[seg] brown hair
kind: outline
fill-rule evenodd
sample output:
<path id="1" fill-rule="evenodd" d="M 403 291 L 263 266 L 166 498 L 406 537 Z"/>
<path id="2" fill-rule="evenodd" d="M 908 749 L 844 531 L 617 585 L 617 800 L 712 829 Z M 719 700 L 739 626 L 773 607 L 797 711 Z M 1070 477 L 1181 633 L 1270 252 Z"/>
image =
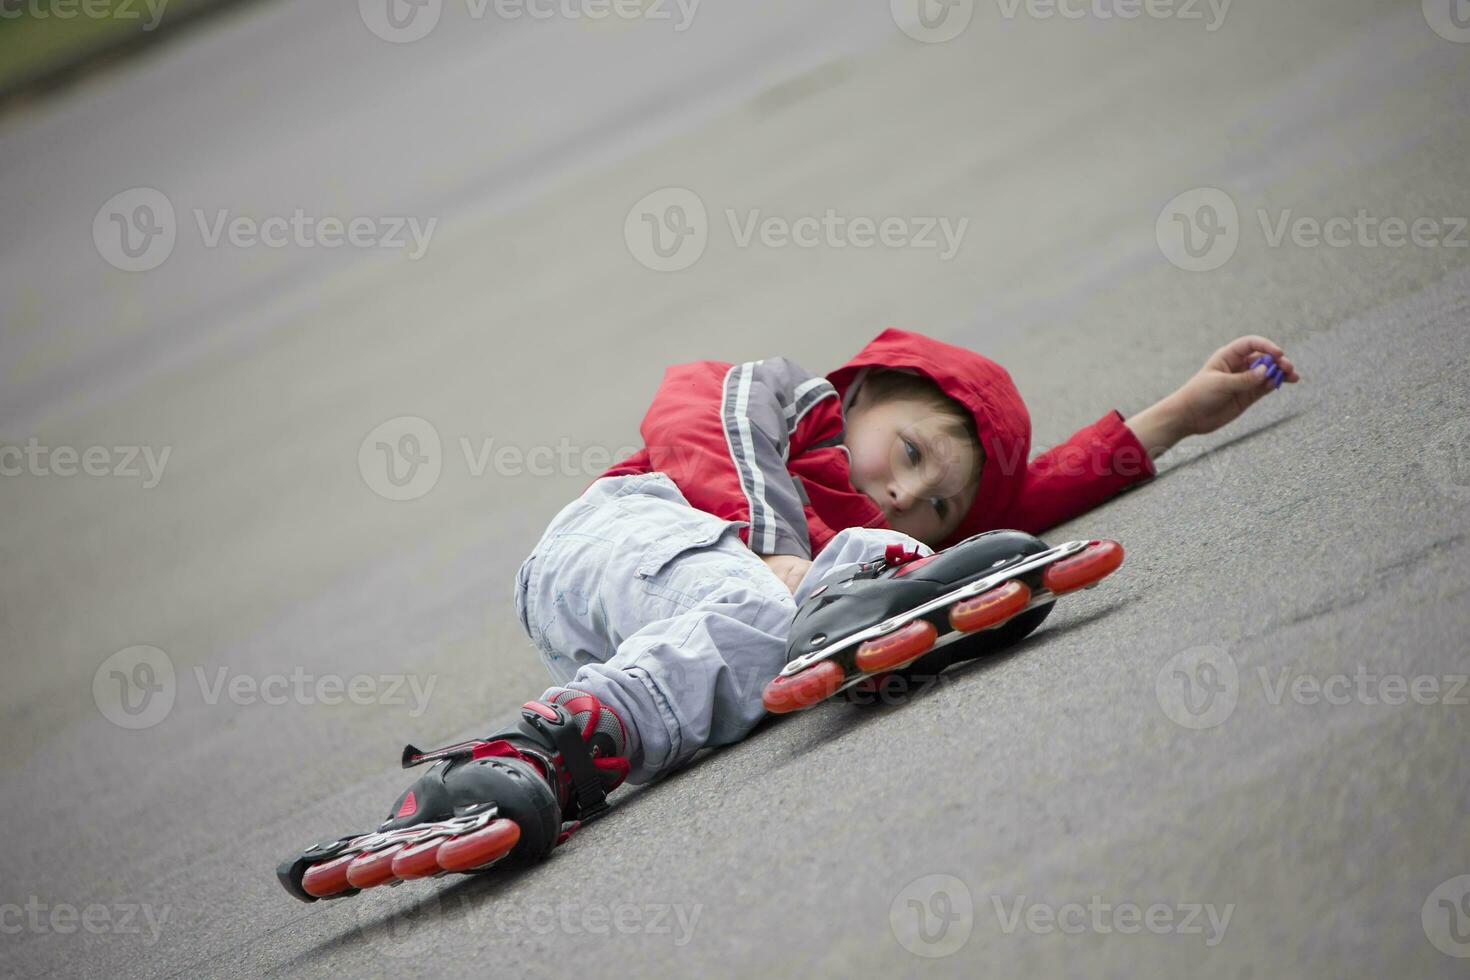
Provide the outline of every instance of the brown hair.
<path id="1" fill-rule="evenodd" d="M 926 377 L 900 370 L 876 368 L 871 370 L 863 377 L 857 397 L 866 406 L 876 401 L 903 399 L 919 401 L 929 406 L 939 415 L 954 423 L 953 427 L 957 433 L 962 431 L 972 444 L 977 459 L 983 459 L 983 453 L 973 415 L 964 405 L 944 393 L 940 387 Z"/>

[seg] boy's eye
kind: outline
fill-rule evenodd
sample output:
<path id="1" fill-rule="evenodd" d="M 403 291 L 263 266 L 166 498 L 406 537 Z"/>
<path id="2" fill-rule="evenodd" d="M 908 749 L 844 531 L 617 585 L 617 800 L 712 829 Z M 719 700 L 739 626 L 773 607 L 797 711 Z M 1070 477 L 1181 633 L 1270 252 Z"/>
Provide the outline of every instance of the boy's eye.
<path id="1" fill-rule="evenodd" d="M 947 511 L 947 504 L 942 498 L 931 498 L 931 502 L 941 520 L 945 518 Z"/>
<path id="2" fill-rule="evenodd" d="M 917 464 L 919 460 L 919 454 L 913 443 L 904 438 L 903 442 L 906 452 L 909 457 L 911 463 Z"/>

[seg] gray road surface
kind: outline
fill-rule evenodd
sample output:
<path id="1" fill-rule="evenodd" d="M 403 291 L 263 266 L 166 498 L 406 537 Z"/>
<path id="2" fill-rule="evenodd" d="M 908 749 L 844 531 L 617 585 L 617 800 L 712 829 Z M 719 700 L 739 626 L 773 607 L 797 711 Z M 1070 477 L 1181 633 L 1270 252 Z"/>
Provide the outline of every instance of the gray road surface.
<path id="1" fill-rule="evenodd" d="M 905 34 L 883 3 L 707 3 L 664 20 L 505 19 L 452 0 L 425 39 L 393 44 L 373 35 L 352 3 L 279 2 L 250 8 L 0 122 L 0 446 L 32 450 L 0 459 L 0 594 L 6 855 L 0 866 L 0 972 L 12 976 L 225 977 L 692 975 L 1463 976 L 1470 948 L 1470 657 L 1470 415 L 1465 377 L 1470 354 L 1470 52 L 1442 5 L 1348 0 L 1173 8 L 1175 16 L 1047 18 L 1003 2 L 946 7 L 969 26 L 944 44 Z M 823 705 L 639 792 L 544 865 L 518 877 L 421 883 L 307 908 L 279 891 L 272 866 L 311 839 L 371 825 L 404 782 L 391 768 L 401 743 L 478 732 L 542 689 L 541 669 L 510 610 L 511 575 L 552 515 L 628 444 L 665 363 L 784 355 L 828 371 L 888 324 L 980 348 L 1012 369 L 1045 446 L 1113 407 L 1131 414 L 1166 393 L 1231 336 L 1259 331 L 1285 344 L 1307 378 L 1225 430 L 1170 454 L 1159 479 L 1051 535 L 1119 537 L 1130 556 L 1121 574 L 1064 606 L 1015 654 L 955 671 L 899 707 Z M 436 221 L 421 258 L 390 248 L 208 245 L 219 217 L 260 222 L 297 211 L 310 218 Z M 844 217 L 968 220 L 959 248 L 780 246 L 736 233 L 753 215 L 787 221 L 828 212 Z M 703 254 L 675 252 L 662 273 L 633 207 L 660 188 L 684 188 L 708 214 Z M 133 188 L 158 191 L 173 212 L 174 248 L 151 271 L 129 272 L 112 214 L 162 228 Z M 400 502 L 373 445 L 402 435 L 405 416 L 425 419 L 441 447 Z M 1387 243 L 1383 219 L 1418 225 L 1417 242 Z M 1297 221 L 1339 219 L 1329 245 Z"/>

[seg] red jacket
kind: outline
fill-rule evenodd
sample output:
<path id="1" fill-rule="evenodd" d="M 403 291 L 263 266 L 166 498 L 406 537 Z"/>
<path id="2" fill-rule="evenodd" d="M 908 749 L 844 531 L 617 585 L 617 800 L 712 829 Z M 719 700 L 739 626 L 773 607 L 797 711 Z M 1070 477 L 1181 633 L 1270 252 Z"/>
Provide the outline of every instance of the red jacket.
<path id="1" fill-rule="evenodd" d="M 1030 462 L 1030 417 L 1006 370 L 977 353 L 904 330 L 887 329 L 846 364 L 823 379 L 782 357 L 740 364 L 706 361 L 669 367 L 640 428 L 646 447 L 605 472 L 602 477 L 661 471 L 670 477 L 693 506 L 728 520 L 747 522 L 741 538 L 757 553 L 815 557 L 843 527 L 888 527 L 880 507 L 851 485 L 848 454 L 843 444 L 844 414 L 867 368 L 900 368 L 920 372 L 972 412 L 985 455 L 977 497 L 946 547 L 984 530 L 1014 528 L 1036 534 L 1092 508 L 1132 484 L 1155 475 L 1147 454 L 1115 411 Z"/>

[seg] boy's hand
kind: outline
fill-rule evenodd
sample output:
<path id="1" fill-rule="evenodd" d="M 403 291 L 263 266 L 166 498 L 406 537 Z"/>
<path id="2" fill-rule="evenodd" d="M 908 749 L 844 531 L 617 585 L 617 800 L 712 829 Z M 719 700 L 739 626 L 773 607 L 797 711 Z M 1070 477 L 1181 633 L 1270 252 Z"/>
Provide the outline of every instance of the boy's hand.
<path id="1" fill-rule="evenodd" d="M 790 590 L 794 594 L 813 562 L 795 555 L 759 555 L 761 559 Z"/>
<path id="2" fill-rule="evenodd" d="M 1258 400 L 1276 389 L 1281 382 L 1295 383 L 1302 379 L 1277 343 L 1259 336 L 1243 336 L 1217 350 L 1194 376 L 1170 396 L 1128 420 L 1127 424 L 1152 456 L 1160 455 L 1184 437 L 1212 432 L 1237 418 Z M 1280 380 L 1274 380 L 1267 364 L 1250 367 L 1261 355 L 1270 355 L 1280 372 Z"/>

